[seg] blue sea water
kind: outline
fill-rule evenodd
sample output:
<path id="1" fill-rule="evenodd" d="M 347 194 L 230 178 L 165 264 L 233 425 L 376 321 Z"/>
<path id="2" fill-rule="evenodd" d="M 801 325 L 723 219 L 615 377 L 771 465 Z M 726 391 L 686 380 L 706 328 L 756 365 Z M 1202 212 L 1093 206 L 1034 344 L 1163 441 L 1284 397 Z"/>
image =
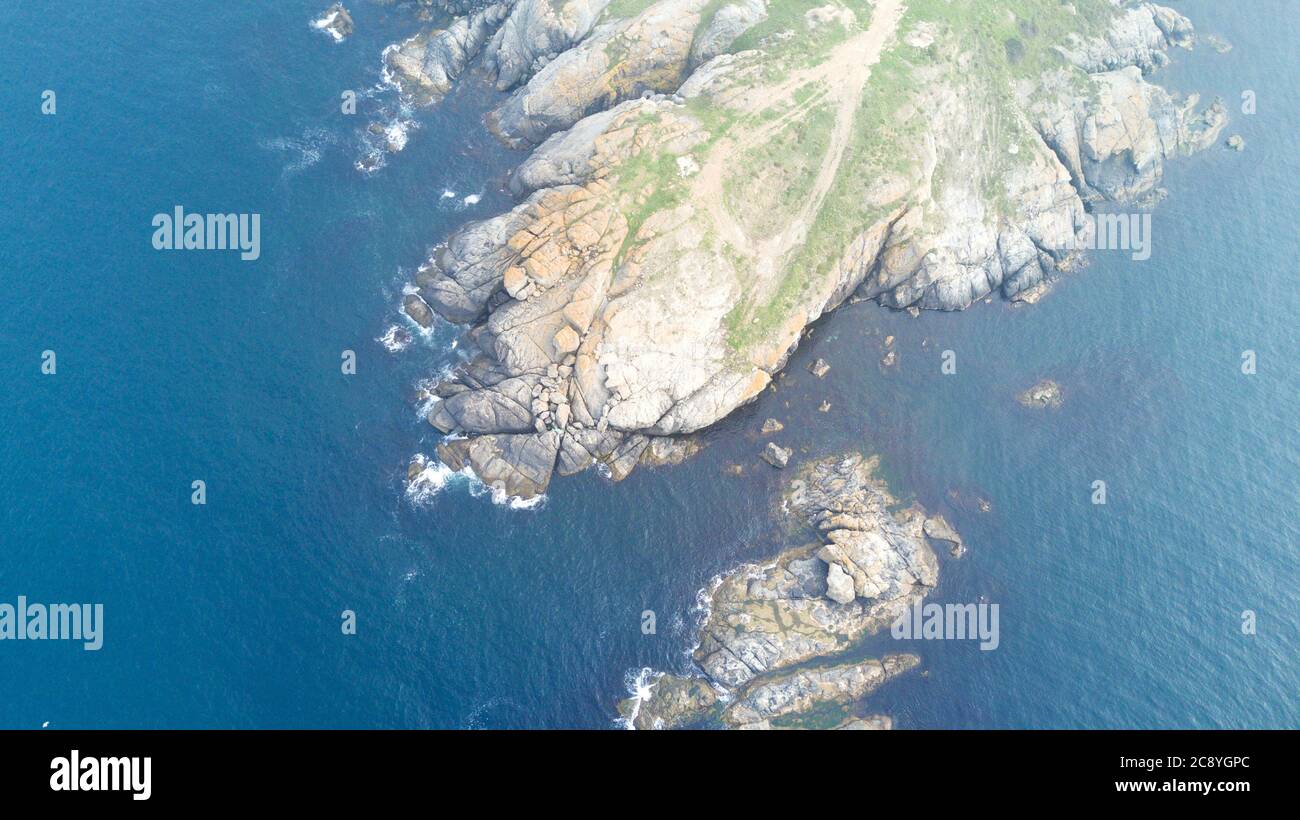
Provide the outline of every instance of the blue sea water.
<path id="1" fill-rule="evenodd" d="M 849 306 L 822 322 L 794 357 L 779 389 L 718 425 L 696 460 L 611 484 L 593 472 L 556 482 L 540 509 L 498 506 L 460 479 L 419 504 L 403 493 L 407 460 L 438 440 L 416 412 L 417 385 L 455 359 L 449 327 L 395 355 L 376 340 L 397 320 L 402 284 L 451 229 L 509 207 L 502 176 L 521 156 L 497 146 L 480 125 L 496 94 L 471 83 L 437 108 L 416 113 L 407 148 L 370 176 L 357 171 L 369 119 L 397 102 L 379 87 L 380 49 L 414 30 L 406 9 L 355 2 L 356 35 L 337 45 L 307 25 L 328 3 L 4 2 L 0 10 L 0 598 L 104 603 L 104 649 L 90 653 L 66 642 L 0 642 L 0 727 L 119 727 L 611 727 L 629 675 L 642 667 L 685 670 L 696 623 L 696 592 L 718 573 L 777 548 L 769 512 L 785 475 L 756 463 L 758 423 L 779 416 L 799 460 L 855 448 L 878 454 L 896 495 L 947 515 L 972 547 L 961 561 L 945 561 L 934 601 L 1000 603 L 1001 647 L 989 653 L 963 642 L 913 643 L 928 670 L 885 687 L 862 708 L 894 714 L 898 727 L 1299 727 L 1300 372 L 1295 87 L 1300 8 L 1285 0 L 1180 3 L 1202 31 L 1223 35 L 1235 49 L 1180 54 L 1158 80 L 1173 89 L 1223 96 L 1247 150 L 1214 150 L 1170 165 L 1149 262 L 1101 252 L 1037 306 L 978 305 L 963 314 L 910 316 L 871 305 Z M 261 213 L 262 258 L 242 263 L 234 253 L 153 251 L 150 220 L 174 208 Z M 1020 408 L 1013 395 L 1044 376 L 1063 385 L 1066 404 L 1054 413 Z M 883 336 L 897 336 L 898 369 L 878 368 Z M 356 117 L 339 113 L 344 89 L 361 93 Z M 939 373 L 942 349 L 958 353 L 957 375 Z M 804 369 L 817 356 L 833 364 L 824 381 Z M 1090 504 L 1093 480 L 1107 481 L 1108 504 Z M 340 373 L 342 350 L 358 353 L 357 375 Z M 194 479 L 207 482 L 208 504 L 189 503 Z M 57 115 L 39 113 L 44 89 L 57 92 Z M 56 351 L 58 374 L 41 375 L 41 352 Z M 1256 115 L 1238 111 L 1243 89 L 1257 93 Z M 641 612 L 657 612 L 658 634 L 642 635 Z M 357 635 L 341 634 L 342 611 L 357 613 Z M 1258 373 L 1239 372 L 1246 349 L 1257 351 Z M 1257 635 L 1242 634 L 1242 611 L 1256 613 Z M 897 649 L 885 635 L 871 649 Z"/>

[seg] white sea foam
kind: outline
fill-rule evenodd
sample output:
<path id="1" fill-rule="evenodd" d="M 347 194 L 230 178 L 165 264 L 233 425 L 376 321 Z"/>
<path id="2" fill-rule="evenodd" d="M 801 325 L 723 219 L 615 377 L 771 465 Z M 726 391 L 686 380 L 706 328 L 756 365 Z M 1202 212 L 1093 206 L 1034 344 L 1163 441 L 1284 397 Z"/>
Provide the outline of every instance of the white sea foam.
<path id="1" fill-rule="evenodd" d="M 480 194 L 472 194 L 464 197 L 463 201 L 464 205 L 469 206 L 474 205 L 481 201 L 482 195 Z"/>
<path id="2" fill-rule="evenodd" d="M 386 87 L 391 88 L 401 93 L 401 84 L 389 67 L 388 59 L 388 55 L 392 52 L 400 48 L 400 44 L 395 43 L 389 45 L 382 49 L 381 54 L 381 84 Z"/>
<path id="3" fill-rule="evenodd" d="M 417 396 L 421 397 L 416 409 L 418 419 L 422 422 L 427 419 L 442 399 L 433 392 L 434 388 L 450 374 L 450 368 L 447 368 L 440 374 L 428 379 L 423 380 L 416 385 Z"/>
<path id="4" fill-rule="evenodd" d="M 306 129 L 300 137 L 285 137 L 263 140 L 259 145 L 265 150 L 282 152 L 290 155 L 290 160 L 282 170 L 282 174 L 287 175 L 302 171 L 317 164 L 322 159 L 324 149 L 336 141 L 335 135 L 325 129 L 319 128 Z"/>
<path id="5" fill-rule="evenodd" d="M 441 196 L 442 199 L 452 199 L 457 196 L 457 192 L 449 189 L 443 189 Z"/>
<path id="6" fill-rule="evenodd" d="M 625 684 L 631 700 L 630 712 L 627 716 L 618 718 L 616 723 L 626 729 L 631 730 L 635 729 L 635 721 L 638 715 L 642 704 L 652 696 L 654 687 L 664 673 L 655 672 L 651 667 L 644 667 L 638 670 L 629 670 L 625 676 Z"/>
<path id="7" fill-rule="evenodd" d="M 405 149 L 414 131 L 422 126 L 416 115 L 416 108 L 400 93 L 400 86 L 384 67 L 384 81 L 362 94 L 368 98 L 377 98 L 381 100 L 368 125 L 358 136 L 359 157 L 354 166 L 364 174 L 370 175 L 385 167 L 390 156 Z M 395 100 L 390 92 L 395 88 L 399 89 Z"/>
<path id="8" fill-rule="evenodd" d="M 389 54 L 405 45 L 421 35 L 417 34 L 399 43 L 394 43 L 387 46 L 381 51 L 381 76 L 384 84 L 406 97 L 405 93 L 400 81 L 394 73 L 389 69 Z"/>
<path id="9" fill-rule="evenodd" d="M 398 119 L 388 124 L 385 129 L 386 144 L 389 151 L 394 153 L 402 150 L 407 146 L 409 131 L 412 121 Z"/>
<path id="10" fill-rule="evenodd" d="M 422 326 L 407 314 L 402 303 L 405 300 L 398 300 L 397 310 L 407 330 L 422 340 L 427 345 L 436 348 L 437 344 L 429 344 L 437 341 L 438 332 L 448 326 L 435 312 L 431 324 L 427 327 Z M 419 293 L 419 287 L 408 282 L 403 285 L 402 296 Z"/>
<path id="11" fill-rule="evenodd" d="M 362 137 L 363 158 L 357 161 L 357 168 L 364 173 L 371 174 L 386 166 L 390 155 L 403 151 L 407 147 L 412 131 L 420 128 L 420 123 L 409 115 L 409 111 L 403 106 L 397 115 L 382 123 L 382 135 L 377 135 L 367 130 Z"/>
<path id="12" fill-rule="evenodd" d="M 471 496 L 477 498 L 487 495 L 495 505 L 507 507 L 514 510 L 536 511 L 544 507 L 548 499 L 544 493 L 527 499 L 516 496 L 508 495 L 503 489 L 484 485 L 468 466 L 465 471 L 471 479 L 469 483 L 469 491 Z"/>
<path id="13" fill-rule="evenodd" d="M 713 596 L 726 578 L 736 570 L 731 570 L 713 576 L 705 587 L 698 590 L 695 597 L 695 603 L 691 610 L 696 640 L 685 652 L 686 658 L 693 662 L 693 654 L 700 644 L 700 637 L 703 628 L 711 616 Z"/>
<path id="14" fill-rule="evenodd" d="M 485 718 L 490 718 L 492 712 L 500 712 L 508 710 L 522 715 L 522 709 L 516 702 L 507 697 L 498 696 L 490 699 L 474 707 L 462 728 L 467 729 L 491 728 L 485 725 Z"/>
<path id="15" fill-rule="evenodd" d="M 527 499 L 509 495 L 502 489 L 485 485 L 468 465 L 460 471 L 455 471 L 436 459 L 432 459 L 418 453 L 413 459 L 420 467 L 416 475 L 407 481 L 406 495 L 414 506 L 427 505 L 449 486 L 464 485 L 471 496 L 476 498 L 489 497 L 494 504 L 517 510 L 536 510 L 542 508 L 548 498 L 543 494 Z"/>
<path id="16" fill-rule="evenodd" d="M 376 339 L 391 353 L 397 353 L 406 349 L 413 339 L 412 335 L 409 330 L 398 325 L 391 325 L 382 336 Z"/>
<path id="17" fill-rule="evenodd" d="M 370 175 L 378 171 L 386 165 L 383 153 L 375 151 L 367 154 L 354 163 L 354 167 L 363 174 Z"/>
<path id="18" fill-rule="evenodd" d="M 432 460 L 418 453 L 414 460 L 422 466 L 419 472 L 407 482 L 406 495 L 413 505 L 422 506 L 431 502 L 458 474 L 436 459 Z"/>
<path id="19" fill-rule="evenodd" d="M 311 22 L 313 28 L 324 31 L 330 35 L 336 43 L 342 42 L 344 37 L 341 33 L 334 29 L 329 27 L 333 25 L 339 13 L 335 11 L 327 14 Z"/>

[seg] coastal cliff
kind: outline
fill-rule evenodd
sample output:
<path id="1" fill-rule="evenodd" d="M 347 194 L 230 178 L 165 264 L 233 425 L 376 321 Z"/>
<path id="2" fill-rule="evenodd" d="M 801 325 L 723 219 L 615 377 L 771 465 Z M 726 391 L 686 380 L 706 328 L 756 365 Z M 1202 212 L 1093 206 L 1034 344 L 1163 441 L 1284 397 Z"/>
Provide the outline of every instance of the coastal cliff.
<path id="1" fill-rule="evenodd" d="M 930 535 L 943 519 L 928 519 L 919 506 L 892 512 L 898 504 L 875 474 L 876 460 L 851 454 L 812 462 L 791 481 L 783 499 L 779 521 L 816 534 L 812 542 L 786 550 L 764 565 L 743 565 L 720 578 L 709 594 L 708 612 L 692 657 L 697 672 L 686 675 L 648 673 L 637 694 L 620 704 L 619 711 L 630 728 L 674 728 L 715 722 L 730 728 L 795 728 L 824 723 L 830 714 L 836 724 L 860 722 L 844 710 L 888 681 L 920 665 L 915 654 L 889 654 L 880 659 L 845 659 L 843 655 L 867 636 L 877 633 L 901 616 L 938 582 L 938 561 L 929 540 L 941 545 L 956 535 L 943 523 L 941 539 Z"/>
<path id="2" fill-rule="evenodd" d="M 762 393 L 813 321 L 848 299 L 870 299 L 892 308 L 960 310 L 991 294 L 1017 299 L 1046 281 L 1092 239 L 1091 207 L 1151 199 L 1168 160 L 1212 145 L 1227 121 L 1222 105 L 1177 98 L 1148 80 L 1174 49 L 1193 46 L 1192 24 L 1171 9 L 1144 2 L 1025 0 L 1003 3 L 951 3 L 944 0 L 813 2 L 790 0 L 501 0 L 495 3 L 461 2 L 451 26 L 419 33 L 386 52 L 385 61 L 402 90 L 433 104 L 476 64 L 508 97 L 487 116 L 487 126 L 508 144 L 533 148 L 508 182 L 520 203 L 503 214 L 461 227 L 422 266 L 404 307 L 414 321 L 427 326 L 436 314 L 469 327 L 472 358 L 434 388 L 429 422 L 447 434 L 437 454 L 452 469 L 468 468 L 493 489 L 524 499 L 544 492 L 550 480 L 601 463 L 618 479 L 632 470 L 653 441 L 704 429 Z"/>

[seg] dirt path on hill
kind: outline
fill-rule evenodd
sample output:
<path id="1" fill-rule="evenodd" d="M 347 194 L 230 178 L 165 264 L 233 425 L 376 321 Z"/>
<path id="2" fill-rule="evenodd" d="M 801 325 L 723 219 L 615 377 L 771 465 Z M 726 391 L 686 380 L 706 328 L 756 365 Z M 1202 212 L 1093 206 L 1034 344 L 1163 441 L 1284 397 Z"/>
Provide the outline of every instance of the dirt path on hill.
<path id="1" fill-rule="evenodd" d="M 777 287 L 784 257 L 795 247 L 802 244 L 839 171 L 872 66 L 878 62 L 885 46 L 890 42 L 903 11 L 902 0 L 878 0 L 867 28 L 837 46 L 823 63 L 798 73 L 772 89 L 774 104 L 791 101 L 796 90 L 812 82 L 820 82 L 823 88 L 785 114 L 737 138 L 722 139 L 711 153 L 693 184 L 692 201 L 703 203 L 720 235 L 735 248 L 755 254 L 753 306 L 765 304 Z M 750 237 L 725 204 L 723 181 L 727 170 L 745 150 L 769 138 L 815 105 L 833 104 L 835 117 L 827 148 L 806 201 L 780 232 L 767 237 Z"/>

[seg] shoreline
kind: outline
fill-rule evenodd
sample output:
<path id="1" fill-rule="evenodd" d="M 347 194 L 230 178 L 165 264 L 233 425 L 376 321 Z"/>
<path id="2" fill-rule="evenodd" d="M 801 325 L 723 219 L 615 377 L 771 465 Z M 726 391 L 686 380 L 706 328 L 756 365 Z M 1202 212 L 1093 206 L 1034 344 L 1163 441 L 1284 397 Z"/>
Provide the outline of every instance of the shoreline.
<path id="1" fill-rule="evenodd" d="M 468 443 L 462 444 L 460 452 L 453 452 L 439 448 L 439 457 L 446 461 L 450 456 L 450 463 L 457 466 L 462 470 L 482 469 L 486 464 L 497 463 L 501 460 L 510 461 L 518 468 L 520 463 L 517 451 L 503 450 L 488 450 L 481 456 L 474 455 L 470 447 L 473 441 L 491 441 L 493 434 L 470 430 L 467 437 L 455 440 Z M 660 439 L 651 435 L 642 438 L 642 442 L 638 442 L 636 450 L 628 458 L 627 451 L 621 451 L 617 448 L 606 453 L 607 458 L 602 465 L 598 455 L 597 467 L 606 470 L 607 476 L 612 473 L 613 480 L 619 480 L 625 476 L 633 465 L 642 461 L 641 456 L 651 442 L 662 441 L 670 441 L 666 438 Z M 497 486 L 500 491 L 506 491 L 507 487 L 524 490 L 517 498 L 524 498 L 535 491 L 541 497 L 541 490 L 545 490 L 547 476 L 544 481 L 537 478 L 531 478 L 523 483 L 514 483 L 516 478 L 507 473 L 498 473 L 493 476 L 487 476 L 486 483 Z M 1006 297 L 1006 303 L 1012 305 L 1027 304 L 1034 304 L 1047 292 L 1049 284 L 1049 278 L 1044 278 L 1038 282 Z M 1210 107 L 1210 112 L 1214 112 L 1212 120 L 1206 120 L 1206 131 L 1208 138 L 1203 135 L 1196 139 L 1202 140 L 1192 149 L 1204 149 L 1217 141 L 1218 134 L 1226 123 L 1222 116 L 1222 107 Z M 434 426 L 456 435 L 463 435 L 460 417 L 453 421 L 435 421 L 433 417 L 438 415 L 436 410 L 430 417 L 430 421 L 434 421 Z M 1061 258 L 1054 261 L 1054 268 L 1063 272 L 1070 267 L 1069 261 L 1075 247 L 1073 242 L 1065 244 L 1070 251 L 1062 254 Z M 529 285 L 521 286 L 521 294 L 514 294 L 508 271 L 504 281 L 504 286 L 513 298 L 527 300 L 533 296 L 532 292 L 528 292 Z M 555 402 L 549 402 L 551 408 L 541 412 L 542 421 L 548 422 L 544 429 L 541 425 L 537 426 L 537 435 L 544 435 L 550 431 L 550 415 L 555 412 Z M 554 369 L 554 362 L 549 374 L 550 378 L 563 377 L 572 372 L 572 366 L 571 361 L 565 360 L 559 366 L 559 370 Z M 798 338 L 795 344 L 788 351 L 781 355 L 773 374 L 783 374 L 785 361 L 798 345 Z M 419 283 L 422 298 L 428 302 L 428 286 L 435 280 L 431 277 Z M 642 681 L 643 676 L 637 678 L 638 681 L 645 682 L 647 689 L 653 690 L 656 685 L 665 679 L 660 673 L 655 679 L 654 685 L 648 680 Z M 1183 110 L 1185 116 L 1189 116 L 1196 104 L 1196 97 L 1192 96 Z M 483 382 L 482 374 L 473 374 L 470 382 L 464 382 L 463 376 L 457 375 L 455 379 L 472 386 L 474 381 Z M 1051 398 L 1043 401 L 1050 407 L 1057 407 L 1061 400 L 1057 398 Z M 433 267 L 441 273 L 445 265 L 439 261 L 434 261 Z M 979 502 L 982 512 L 987 512 L 987 502 L 981 498 Z M 809 324 L 809 332 L 816 327 L 823 327 L 822 321 L 815 325 Z M 868 299 L 883 302 L 879 294 Z M 827 312 L 839 308 L 840 303 L 827 308 Z M 500 127 L 494 126 L 490 128 L 500 136 Z M 1086 244 L 1089 240 L 1085 237 L 1083 247 L 1091 248 L 1093 244 Z M 527 168 L 531 159 L 525 161 L 519 168 Z M 897 304 L 892 306 L 897 309 L 902 309 L 908 305 Z M 883 361 L 883 366 L 893 366 L 893 361 L 888 359 L 888 364 Z M 446 399 L 459 394 L 453 393 L 449 395 L 443 395 L 442 399 Z M 551 139 L 542 145 L 542 149 L 555 140 Z M 1160 175 L 1156 174 L 1153 185 L 1160 180 Z M 559 429 L 566 428 L 563 420 L 559 425 Z M 643 703 L 638 703 L 635 708 L 639 711 Z M 906 661 L 907 664 L 919 663 L 919 661 Z M 981 294 L 977 300 L 987 300 Z M 562 347 L 569 348 L 569 343 L 565 342 Z M 423 310 L 428 311 L 429 305 L 425 304 Z M 543 385 L 543 392 L 551 388 Z M 532 395 L 537 398 L 537 392 L 535 388 Z M 463 236 L 465 228 L 457 233 Z M 556 344 L 560 344 L 558 335 L 556 335 Z M 511 179 L 517 179 L 516 175 L 512 175 Z M 1079 185 L 1080 188 L 1086 188 L 1086 185 Z M 528 460 L 530 456 L 525 456 L 524 461 Z M 859 296 L 854 296 L 853 300 L 857 300 Z M 560 448 L 560 444 L 556 444 L 556 448 Z M 850 304 L 847 299 L 844 304 Z M 581 341 L 577 338 L 575 344 Z M 536 152 L 532 158 L 536 159 Z M 534 406 L 534 413 L 538 412 Z M 540 487 L 534 491 L 533 487 Z M 722 577 L 721 583 L 726 579 Z M 750 402 L 741 402 L 745 404 Z"/>
<path id="2" fill-rule="evenodd" d="M 1131 202 L 1157 187 L 1165 159 L 1208 148 L 1227 124 L 1221 103 L 1200 109 L 1196 95 L 1175 99 L 1144 77 L 1169 61 L 1168 49 L 1193 47 L 1191 23 L 1173 11 L 1147 2 L 1117 7 L 1107 38 L 1069 40 L 1064 52 L 1101 97 L 1086 103 L 1050 72 L 1038 81 L 1041 99 L 1022 101 L 1022 129 L 1035 116 L 1034 128 L 990 167 L 1024 202 L 993 225 L 986 215 L 958 210 L 962 228 L 929 225 L 926 208 L 948 208 L 933 189 L 915 204 L 906 177 L 884 175 L 869 195 L 886 204 L 886 217 L 850 242 L 853 260 L 814 284 L 805 302 L 778 312 L 769 331 L 732 326 L 732 315 L 782 291 L 773 284 L 735 302 L 734 286 L 705 269 L 723 262 L 694 224 L 731 225 L 720 233 L 732 254 L 749 229 L 735 222 L 717 174 L 739 146 L 778 138 L 740 127 L 738 138 L 700 129 L 714 107 L 729 113 L 722 91 L 743 91 L 744 61 L 781 60 L 760 50 L 695 57 L 668 82 L 673 94 L 646 92 L 582 118 L 562 83 L 610 57 L 596 48 L 613 29 L 565 29 L 567 48 L 538 70 L 497 86 L 513 92 L 487 115 L 489 128 L 509 142 L 536 145 L 509 179 L 520 204 L 505 213 L 461 227 L 421 267 L 403 308 L 418 326 L 429 327 L 434 313 L 471 327 L 465 338 L 477 352 L 433 390 L 440 399 L 429 418 L 439 431 L 464 437 L 440 444 L 437 457 L 456 470 L 471 469 L 487 487 L 521 500 L 544 493 L 551 479 L 601 464 L 616 481 L 631 472 L 648 449 L 707 428 L 766 389 L 819 316 L 851 300 L 873 300 L 890 307 L 960 309 L 999 292 L 1014 303 L 1036 303 L 1057 271 L 1071 268 L 1079 247 L 1096 247 L 1097 227 L 1085 205 L 1096 201 Z M 522 0 L 489 5 L 428 38 L 407 40 L 399 59 L 386 49 L 385 66 L 437 90 L 422 102 L 433 105 L 471 69 L 491 75 L 512 58 L 513 12 L 532 8 Z M 870 21 L 808 22 L 814 35 L 845 25 L 848 39 L 827 53 L 837 55 L 863 38 L 888 46 L 888 60 L 863 79 L 898 71 L 899 53 L 924 53 L 950 33 L 891 1 L 870 6 Z M 662 0 L 620 24 L 630 71 L 650 70 L 635 51 L 637 38 L 662 26 L 696 25 L 694 0 Z M 816 180 L 812 212 L 829 196 L 849 152 L 841 127 L 856 115 L 852 94 L 839 106 Z M 812 216 L 806 207 L 756 267 L 760 281 L 799 267 Z M 691 195 L 648 210 L 651 225 L 622 192 L 628 174 L 649 185 L 636 201 L 684 184 Z M 643 177 L 641 155 L 677 158 L 673 183 Z M 799 70 L 784 83 L 816 88 L 831 76 Z M 517 106 L 535 98 L 557 107 L 533 122 Z M 694 314 L 683 314 L 673 276 L 691 283 Z M 927 185 L 938 186 L 938 155 L 919 166 Z M 1110 160 L 1128 155 L 1134 170 L 1117 174 Z M 681 21 L 662 17 L 670 8 L 688 13 Z"/>

